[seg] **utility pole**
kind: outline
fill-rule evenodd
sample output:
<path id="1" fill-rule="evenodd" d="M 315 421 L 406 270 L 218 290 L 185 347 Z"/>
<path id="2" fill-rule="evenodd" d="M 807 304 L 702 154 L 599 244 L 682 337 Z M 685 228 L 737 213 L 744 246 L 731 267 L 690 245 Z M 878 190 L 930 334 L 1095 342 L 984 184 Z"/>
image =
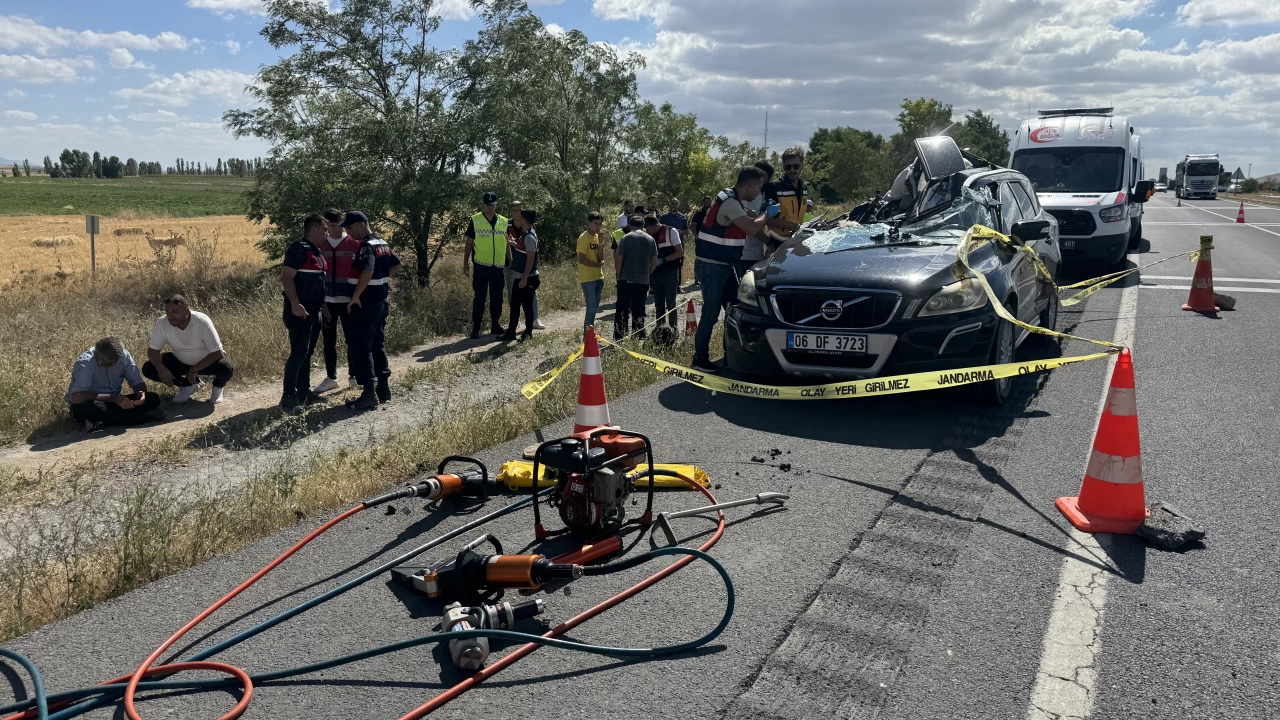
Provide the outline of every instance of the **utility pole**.
<path id="1" fill-rule="evenodd" d="M 1248 171 L 1247 177 L 1251 178 L 1252 177 L 1251 170 L 1251 163 L 1249 163 L 1248 168 L 1249 168 Z"/>

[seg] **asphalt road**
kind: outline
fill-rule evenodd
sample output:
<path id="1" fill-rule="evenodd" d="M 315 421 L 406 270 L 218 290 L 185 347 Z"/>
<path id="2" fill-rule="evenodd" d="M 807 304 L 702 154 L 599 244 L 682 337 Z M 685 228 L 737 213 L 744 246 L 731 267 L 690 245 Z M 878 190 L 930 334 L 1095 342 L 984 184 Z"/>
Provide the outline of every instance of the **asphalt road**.
<path id="1" fill-rule="evenodd" d="M 1194 266 L 1175 259 L 1107 289 L 1060 318 L 1060 327 L 1098 339 L 1133 335 L 1147 499 L 1168 501 L 1197 520 L 1209 533 L 1204 547 L 1181 553 L 1162 553 L 1129 536 L 1081 545 L 1052 504 L 1056 496 L 1076 494 L 1090 447 L 1109 367 L 1099 361 L 1017 381 L 1015 401 L 998 411 L 966 405 L 959 391 L 842 401 L 783 403 L 716 395 L 682 384 L 661 384 L 611 402 L 614 422 L 651 435 L 660 460 L 698 462 L 711 474 L 721 501 L 777 489 L 793 494 L 784 511 L 729 510 L 730 527 L 714 550 L 737 584 L 737 615 L 722 637 L 698 653 L 660 661 L 626 663 L 551 649 L 540 650 L 436 713 L 444 718 L 1030 718 L 1263 718 L 1280 708 L 1280 581 L 1274 569 L 1275 459 L 1279 390 L 1275 333 L 1280 287 L 1280 209 L 1246 208 L 1249 225 L 1235 225 L 1235 203 L 1183 203 L 1160 195 L 1149 204 L 1139 263 L 1194 249 L 1201 231 L 1215 234 L 1214 273 L 1239 301 L 1238 311 L 1212 318 L 1181 311 Z M 314 527 L 311 522 L 33 633 L 8 645 L 34 658 L 54 690 L 89 684 L 130 670 L 173 629 Z M 402 503 L 397 514 L 370 513 L 339 527 L 266 578 L 202 628 L 204 647 L 476 515 L 451 504 L 435 512 Z M 460 679 L 440 648 L 419 648 L 255 690 L 247 718 L 396 718 Z M 440 608 L 377 580 L 219 656 L 254 673 L 294 665 L 432 632 Z M 572 632 L 573 639 L 619 646 L 652 646 L 696 637 L 718 619 L 725 597 L 712 571 L 696 564 Z M 1067 680 L 1075 697 L 1056 699 L 1071 712 L 1036 715 L 1044 696 L 1046 647 L 1080 636 L 1091 660 Z M 554 595 L 544 621 L 554 624 L 647 576 L 652 568 L 576 583 L 571 596 Z M 215 718 L 235 703 L 228 693 L 157 698 L 140 704 L 145 717 Z M 1061 612 L 1072 567 L 1106 580 L 1088 618 Z M 532 538 L 528 513 L 490 526 L 509 548 Z M 1085 353 L 1089 346 L 1031 341 L 1020 357 Z M 699 494 L 661 493 L 660 510 L 700 505 Z M 491 463 L 515 458 L 530 436 L 482 454 Z M 711 529 L 708 521 L 686 518 L 678 526 L 691 537 Z M 545 438 L 567 433 L 566 422 L 544 429 Z"/>

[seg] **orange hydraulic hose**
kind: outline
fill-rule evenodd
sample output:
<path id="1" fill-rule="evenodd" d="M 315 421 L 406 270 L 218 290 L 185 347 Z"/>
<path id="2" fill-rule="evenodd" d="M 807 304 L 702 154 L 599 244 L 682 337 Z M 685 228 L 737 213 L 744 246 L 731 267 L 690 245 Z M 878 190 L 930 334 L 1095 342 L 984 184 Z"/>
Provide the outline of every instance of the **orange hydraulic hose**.
<path id="1" fill-rule="evenodd" d="M 532 642 L 522 646 L 491 665 L 480 670 L 404 716 L 399 720 L 418 720 L 433 712 L 480 683 L 538 649 L 540 645 Z M 542 637 L 557 637 L 605 611 L 623 602 L 674 573 L 694 560 L 694 556 L 686 556 L 628 589 L 591 608 L 546 632 Z M 715 533 L 698 549 L 705 552 L 715 545 L 722 536 L 725 528 L 725 519 L 723 511 L 718 511 L 719 523 Z M 680 477 L 702 492 L 714 506 L 718 502 L 710 491 L 685 477 Z"/>

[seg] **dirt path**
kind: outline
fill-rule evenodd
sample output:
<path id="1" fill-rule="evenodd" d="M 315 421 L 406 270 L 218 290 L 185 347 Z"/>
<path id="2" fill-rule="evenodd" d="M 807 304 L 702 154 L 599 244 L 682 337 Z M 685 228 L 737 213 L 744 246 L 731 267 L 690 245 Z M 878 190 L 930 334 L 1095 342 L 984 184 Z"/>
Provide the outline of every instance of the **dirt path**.
<path id="1" fill-rule="evenodd" d="M 197 400 L 181 405 L 167 404 L 168 420 L 127 429 L 115 428 L 95 433 L 69 432 L 0 450 L 0 469 L 31 476 L 91 467 L 96 474 L 129 473 L 138 456 L 172 441 L 182 446 L 208 439 L 211 452 L 225 452 L 227 448 L 265 452 L 273 451 L 310 452 L 364 443 L 383 436 L 400 426 L 428 423 L 438 409 L 516 396 L 522 383 L 536 375 L 540 365 L 554 356 L 563 357 L 560 345 L 569 346 L 568 335 L 581 327 L 581 310 L 555 312 L 541 318 L 548 330 L 535 334 L 535 341 L 527 351 L 485 336 L 477 340 L 457 336 L 445 337 L 390 358 L 395 399 L 375 412 L 361 414 L 349 411 L 341 401 L 356 394 L 343 388 L 329 393 L 330 405 L 308 412 L 301 421 L 278 413 L 280 389 L 277 381 L 244 386 L 232 381 L 218 406 Z M 441 368 L 440 379 L 428 377 L 407 391 L 403 384 L 414 379 L 416 369 Z M 185 467 L 211 469 L 209 457 L 182 457 Z M 613 322 L 612 303 L 603 306 L 598 320 Z M 562 342 L 536 343 L 542 333 L 560 336 Z M 439 366 L 470 361 L 471 369 L 443 368 Z M 240 476 L 258 463 L 248 463 L 230 475 Z M 339 369 L 338 378 L 347 378 L 345 367 Z M 313 381 L 324 376 L 313 368 Z M 196 398 L 208 398 L 206 388 Z"/>

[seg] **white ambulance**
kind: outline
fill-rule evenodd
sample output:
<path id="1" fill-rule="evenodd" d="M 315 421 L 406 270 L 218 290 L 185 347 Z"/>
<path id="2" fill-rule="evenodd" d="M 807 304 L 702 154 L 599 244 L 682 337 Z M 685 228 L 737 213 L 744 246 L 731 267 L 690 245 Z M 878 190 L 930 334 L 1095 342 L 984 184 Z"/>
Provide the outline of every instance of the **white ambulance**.
<path id="1" fill-rule="evenodd" d="M 1154 182 L 1141 179 L 1144 175 L 1141 139 L 1127 119 L 1113 115 L 1113 108 L 1072 108 L 1040 111 L 1037 118 L 1025 121 L 1015 132 L 1011 145 L 1011 167 L 1025 175 L 1032 182 L 1042 207 L 1057 219 L 1063 262 L 1113 264 L 1123 261 L 1128 251 L 1136 249 L 1141 241 L 1143 206 L 1154 188 Z"/>

